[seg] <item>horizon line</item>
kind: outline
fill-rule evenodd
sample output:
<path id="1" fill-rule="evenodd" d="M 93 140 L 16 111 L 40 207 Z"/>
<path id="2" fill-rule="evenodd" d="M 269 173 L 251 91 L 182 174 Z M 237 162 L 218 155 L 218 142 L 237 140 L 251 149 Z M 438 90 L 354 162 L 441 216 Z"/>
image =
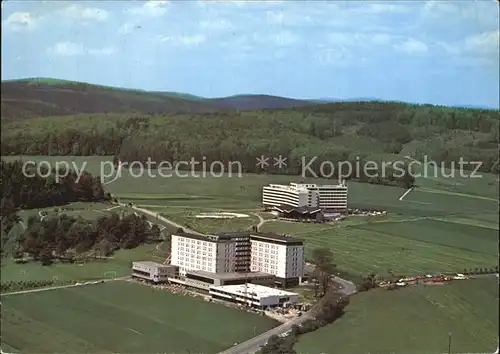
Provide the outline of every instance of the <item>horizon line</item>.
<path id="1" fill-rule="evenodd" d="M 240 96 L 265 96 L 293 100 L 309 102 L 312 104 L 322 104 L 348 102 L 372 102 L 395 103 L 441 107 L 487 110 L 500 110 L 500 101 L 497 107 L 493 106 L 469 105 L 462 105 L 456 104 L 452 105 L 440 104 L 436 104 L 424 102 L 416 102 L 391 99 L 383 99 L 375 97 L 348 97 L 338 98 L 325 96 L 314 98 L 301 98 L 284 96 L 268 93 L 238 93 L 226 96 L 218 96 L 212 97 L 202 96 L 180 91 L 162 90 L 153 90 L 110 85 L 74 80 L 49 77 L 24 77 L 12 79 L 2 79 L 1 83 L 28 81 L 30 80 L 35 81 L 51 80 L 71 83 L 76 83 L 97 86 L 105 88 L 147 93 L 172 94 L 185 95 L 184 99 L 189 99 L 190 95 L 192 100 L 198 99 L 205 100 L 212 100 L 232 98 Z"/>

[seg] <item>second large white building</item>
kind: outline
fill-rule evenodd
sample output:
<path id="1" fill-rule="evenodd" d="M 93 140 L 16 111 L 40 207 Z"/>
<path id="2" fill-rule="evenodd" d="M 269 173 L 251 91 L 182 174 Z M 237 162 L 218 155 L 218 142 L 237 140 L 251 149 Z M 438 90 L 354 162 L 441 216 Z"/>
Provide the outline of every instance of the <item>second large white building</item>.
<path id="1" fill-rule="evenodd" d="M 297 208 L 304 207 L 319 208 L 326 213 L 346 212 L 348 205 L 348 188 L 345 182 L 334 185 L 320 185 L 314 184 L 292 183 L 288 185 L 271 184 L 263 187 L 262 192 L 262 205 L 267 208 L 278 207 L 285 205 Z"/>
<path id="2" fill-rule="evenodd" d="M 304 274 L 304 248 L 303 241 L 292 237 L 271 233 L 249 232 L 236 232 L 234 233 L 221 233 L 214 235 L 197 235 L 185 233 L 176 233 L 171 236 L 171 264 L 179 267 L 179 275 L 184 276 L 191 271 L 205 271 L 210 273 L 255 272 L 273 275 L 277 284 L 285 287 L 297 285 Z"/>

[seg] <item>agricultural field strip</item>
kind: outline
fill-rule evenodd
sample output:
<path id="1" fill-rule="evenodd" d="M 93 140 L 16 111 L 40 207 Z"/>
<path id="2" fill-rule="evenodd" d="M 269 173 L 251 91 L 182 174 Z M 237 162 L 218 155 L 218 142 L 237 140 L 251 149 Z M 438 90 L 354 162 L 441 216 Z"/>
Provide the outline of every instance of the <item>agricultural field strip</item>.
<path id="1" fill-rule="evenodd" d="M 434 243 L 423 240 L 413 239 L 376 230 L 368 229 L 370 228 L 363 229 L 358 226 L 353 226 L 347 228 L 337 229 L 338 232 L 335 238 L 329 237 L 329 235 L 314 235 L 312 239 L 306 237 L 305 239 L 307 243 L 314 242 L 325 244 L 332 244 L 342 246 L 343 249 L 361 250 L 365 246 L 373 244 L 378 250 L 381 242 L 387 240 L 387 245 L 393 247 L 396 245 L 406 246 L 418 246 L 419 248 L 430 249 L 436 247 L 452 251 L 456 249 L 474 254 L 495 256 L 492 254 L 486 254 L 452 246 Z M 352 240 L 362 240 L 364 244 L 353 244 Z M 364 233 L 361 235 L 357 229 L 361 229 Z"/>
<path id="2" fill-rule="evenodd" d="M 31 293 L 35 293 L 53 290 L 68 288 L 83 287 L 81 286 L 99 285 L 93 282 L 100 281 L 101 280 L 94 280 L 90 281 L 85 281 L 87 282 L 82 281 L 79 285 L 74 284 L 57 286 L 40 288 L 25 290 L 18 291 L 6 293 L 0 293 L 0 297 L 8 296 L 26 294 Z M 125 276 L 127 277 L 121 277 L 110 279 L 105 279 L 104 282 L 124 280 L 129 278 L 129 276 Z"/>
<path id="3" fill-rule="evenodd" d="M 451 282 L 445 286 L 431 286 L 409 287 L 393 292 L 385 293 L 385 290 L 378 290 L 368 293 L 360 294 L 354 298 L 344 319 L 300 338 L 295 350 L 305 353 L 365 353 L 370 351 L 377 352 L 409 352 L 408 344 L 415 349 L 414 353 L 441 353 L 446 351 L 447 337 L 448 332 L 453 332 L 452 351 L 457 352 L 470 353 L 474 352 L 491 353 L 497 348 L 498 325 L 496 315 L 498 308 L 498 285 L 496 280 L 488 281 L 487 291 L 484 287 L 484 279 Z M 373 333 L 374 338 L 366 343 L 358 340 L 359 336 L 367 333 Z M 391 337 L 390 332 L 401 330 L 398 335 L 394 335 L 391 348 L 387 341 Z M 378 309 L 387 307 L 393 309 L 388 313 L 381 313 Z M 380 321 L 385 321 L 386 326 L 380 328 Z"/>
<path id="4" fill-rule="evenodd" d="M 436 310 L 442 313 L 443 317 L 449 318 L 453 320 L 459 320 L 464 323 L 466 323 L 465 327 L 469 329 L 469 335 L 473 336 L 476 341 L 484 342 L 484 337 L 476 335 L 482 331 L 484 325 L 480 325 L 470 317 L 475 317 L 475 306 L 469 303 L 468 299 L 447 293 L 442 296 L 445 298 L 451 299 L 445 305 L 434 299 L 430 296 L 423 294 L 423 298 L 433 305 Z M 495 325 L 485 317 L 481 318 L 481 322 L 486 320 L 493 326 Z M 463 316 L 464 313 L 474 314 L 474 316 Z M 456 309 L 461 309 L 464 311 L 456 311 Z M 465 306 L 466 303 L 471 306 Z"/>
<path id="5" fill-rule="evenodd" d="M 151 321 L 155 322 L 163 326 L 171 328 L 185 333 L 189 336 L 193 336 L 192 335 L 188 328 L 180 328 L 177 326 L 172 324 L 167 321 L 163 321 L 157 318 L 147 315 L 141 311 L 133 310 L 133 307 L 126 308 L 115 304 L 111 302 L 102 300 L 101 298 L 94 297 L 81 292 L 78 293 L 79 296 L 87 298 L 92 301 L 106 306 L 107 307 L 127 313 L 130 313 L 133 317 L 137 316 L 139 317 L 146 318 Z M 127 330 L 130 330 L 130 327 L 126 327 L 121 324 L 117 322 L 111 321 L 110 324 L 117 325 L 122 327 Z M 107 319 L 100 318 L 100 321 Z M 62 330 L 61 328 L 57 328 L 58 330 Z"/>
<path id="6" fill-rule="evenodd" d="M 121 300 L 116 302 L 112 295 L 106 293 L 104 297 L 96 290 L 102 289 L 97 287 L 93 290 L 87 291 L 84 289 L 64 289 L 68 294 L 78 298 L 70 300 L 68 296 L 63 296 L 68 303 L 75 304 L 76 307 L 70 306 L 73 310 L 80 310 L 91 309 L 90 312 L 107 313 L 107 317 L 102 319 L 105 323 L 100 323 L 100 327 L 108 327 L 111 333 L 117 333 L 112 327 L 119 327 L 128 331 L 143 335 L 138 331 L 133 329 L 133 323 L 140 323 L 141 328 L 158 328 L 158 323 L 163 327 L 170 327 L 171 331 L 167 330 L 168 333 L 175 333 L 175 335 L 192 339 L 200 345 L 218 347 L 230 345 L 227 339 L 218 338 L 219 340 L 209 333 L 200 333 L 195 331 L 196 335 L 193 335 L 192 322 L 178 321 L 170 321 L 167 315 L 167 321 L 163 321 L 156 316 L 158 312 L 154 310 L 155 305 L 145 302 L 146 309 L 139 306 L 128 306 Z M 221 306 L 219 305 L 206 303 L 200 300 L 191 299 L 176 295 L 170 295 L 174 301 L 176 298 L 182 302 L 198 301 L 198 307 L 211 307 L 211 312 L 214 312 L 214 306 Z M 125 284 L 132 284 L 137 287 L 147 288 L 141 284 L 126 282 L 115 282 L 114 285 Z M 154 330 L 149 335 L 153 334 L 156 341 L 161 337 L 161 333 Z M 232 311 L 241 317 L 239 311 L 227 309 L 225 313 L 229 314 Z M 59 322 L 55 321 L 51 321 L 56 328 L 59 328 Z M 83 320 L 89 320 L 89 316 L 86 312 Z M 122 323 L 131 323 L 131 326 L 124 327 Z M 153 292 L 157 297 L 164 292 Z M 62 305 L 51 300 L 50 302 L 58 306 Z M 179 316 L 181 313 L 177 313 L 173 316 Z M 265 328 L 270 328 L 270 322 Z M 162 297 L 162 301 L 169 300 Z M 161 332 L 166 331 L 162 327 Z M 66 322 L 71 319 L 65 318 Z M 137 289 L 130 289 L 137 292 Z M 112 288 L 108 290 L 117 290 Z"/>
<path id="7" fill-rule="evenodd" d="M 112 353 L 112 351 L 103 351 L 103 348 L 99 348 L 91 342 L 79 337 L 72 333 L 64 329 L 56 328 L 45 323 L 45 322 L 37 320 L 29 316 L 24 312 L 10 308 L 7 308 L 7 313 L 9 312 L 14 315 L 16 315 L 24 321 L 29 320 L 31 329 L 34 327 L 39 330 L 37 334 L 39 336 L 47 335 L 45 333 L 50 333 L 52 338 L 62 338 L 65 342 L 69 338 L 78 345 L 82 347 L 85 346 L 86 349 L 91 348 L 97 350 L 102 353 Z M 3 342 L 0 344 L 12 347 L 7 343 Z M 29 333 L 33 335 L 32 331 L 27 333 Z M 7 353 L 6 351 L 1 353 Z M 24 330 L 26 328 L 21 328 Z"/>
<path id="8" fill-rule="evenodd" d="M 471 198 L 489 201 L 496 202 L 498 202 L 498 199 L 494 199 L 494 198 L 476 195 L 463 193 L 447 191 L 445 190 L 441 190 L 425 187 L 420 187 L 419 186 L 418 191 L 428 193 L 443 194 L 457 196 L 462 197 Z"/>
<path id="9" fill-rule="evenodd" d="M 491 266 L 497 258 L 492 256 L 490 261 L 481 256 L 474 257 L 473 253 L 461 251 L 459 257 L 453 248 L 400 238 L 400 241 L 411 241 L 395 243 L 391 236 L 383 233 L 371 232 L 371 235 L 366 233 L 360 237 L 354 228 L 350 230 L 344 229 L 342 235 L 336 235 L 334 240 L 330 237 L 317 235 L 306 239 L 306 254 L 310 255 L 312 247 L 332 247 L 338 255 L 341 269 L 344 263 L 361 274 L 369 270 L 377 270 L 385 272 L 392 266 L 406 270 L 419 273 L 425 271 L 454 271 L 461 270 L 467 267 L 484 266 Z M 381 243 L 386 244 L 388 248 L 387 252 L 381 252 Z M 399 251 L 402 247 L 411 248 L 404 252 Z M 409 257 L 407 252 L 413 252 L 413 257 Z M 341 236 L 349 236 L 348 240 Z M 428 268 L 423 266 L 429 264 Z M 404 267 L 399 266 L 404 263 Z"/>
<path id="10" fill-rule="evenodd" d="M 354 228 L 385 235 L 401 239 L 402 240 L 406 240 L 426 244 L 441 246 L 462 251 L 481 254 L 482 255 L 487 255 L 494 256 L 498 253 L 493 248 L 492 253 L 487 253 L 463 247 L 454 246 L 452 245 L 435 242 L 430 241 L 412 237 L 410 237 L 407 235 L 403 236 L 392 233 L 385 231 L 375 230 L 368 227 L 364 227 L 360 225 L 355 226 L 351 226 Z"/>

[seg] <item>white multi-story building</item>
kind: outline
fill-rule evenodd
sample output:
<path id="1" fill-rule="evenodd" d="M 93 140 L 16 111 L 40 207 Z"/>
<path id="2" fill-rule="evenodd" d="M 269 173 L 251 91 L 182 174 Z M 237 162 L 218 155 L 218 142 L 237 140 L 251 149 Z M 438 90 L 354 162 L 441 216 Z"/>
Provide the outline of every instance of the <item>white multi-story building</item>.
<path id="1" fill-rule="evenodd" d="M 179 274 L 184 277 L 187 271 L 199 270 L 214 273 L 245 272 L 257 272 L 270 274 L 274 276 L 277 283 L 285 287 L 298 284 L 304 273 L 304 247 L 302 241 L 291 237 L 268 233 L 247 233 L 223 233 L 205 236 L 183 233 L 172 235 L 171 264 L 179 267 Z"/>
<path id="2" fill-rule="evenodd" d="M 236 271 L 235 253 L 236 247 L 236 242 L 228 238 L 207 235 L 205 236 L 183 233 L 171 236 L 171 264 L 179 267 L 179 275 L 184 276 L 187 270 L 200 270 L 215 273 L 232 272 Z"/>
<path id="3" fill-rule="evenodd" d="M 251 271 L 273 274 L 283 287 L 287 287 L 293 285 L 297 285 L 304 274 L 304 249 L 303 242 L 291 237 L 272 234 L 251 234 L 250 243 L 251 241 L 251 260 L 250 267 Z"/>
<path id="4" fill-rule="evenodd" d="M 347 204 L 348 188 L 345 182 L 335 185 L 326 185 L 289 183 L 291 185 L 285 185 L 271 184 L 262 188 L 262 204 L 266 207 L 278 207 L 284 205 L 292 206 L 296 208 L 303 207 L 317 207 L 326 212 L 343 212 L 347 210 Z"/>

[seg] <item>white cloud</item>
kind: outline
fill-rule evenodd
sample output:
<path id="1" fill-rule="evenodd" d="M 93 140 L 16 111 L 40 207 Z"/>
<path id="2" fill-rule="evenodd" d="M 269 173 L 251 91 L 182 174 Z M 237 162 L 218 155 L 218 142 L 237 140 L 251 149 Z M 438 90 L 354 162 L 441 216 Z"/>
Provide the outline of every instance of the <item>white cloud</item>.
<path id="1" fill-rule="evenodd" d="M 74 56 L 83 55 L 85 52 L 85 47 L 81 44 L 76 43 L 72 42 L 61 42 L 56 44 L 48 49 L 49 54 L 61 56 Z"/>
<path id="2" fill-rule="evenodd" d="M 97 8 L 85 7 L 80 5 L 74 4 L 57 11 L 59 16 L 60 14 L 65 19 L 76 21 L 103 21 L 108 18 L 108 14 L 105 10 Z"/>
<path id="3" fill-rule="evenodd" d="M 43 10 L 39 10 L 31 12 L 15 12 L 9 15 L 6 20 L 3 21 L 2 26 L 5 29 L 18 31 L 23 30 L 33 30 L 43 23 L 44 24 L 52 22 L 69 20 L 74 22 L 85 23 L 96 21 L 105 21 L 108 17 L 108 13 L 103 9 L 87 7 L 81 5 L 75 4 L 67 6 L 60 3 L 56 5 L 54 3 L 50 3 L 48 7 L 44 7 Z"/>
<path id="4" fill-rule="evenodd" d="M 8 16 L 6 20 L 3 21 L 2 26 L 4 28 L 10 30 L 18 31 L 23 30 L 32 30 L 38 25 L 39 19 L 28 12 L 14 12 Z"/>
<path id="5" fill-rule="evenodd" d="M 388 45 L 395 41 L 397 37 L 386 33 L 367 33 L 345 32 L 334 32 L 327 35 L 327 41 L 331 44 L 339 46 L 364 47 L 386 45 Z"/>
<path id="6" fill-rule="evenodd" d="M 461 43 L 451 43 L 439 41 L 437 42 L 436 42 L 434 47 L 438 49 L 444 50 L 447 54 L 452 55 L 457 55 L 461 53 L 462 52 L 462 48 L 460 44 Z"/>
<path id="7" fill-rule="evenodd" d="M 372 14 L 395 13 L 407 13 L 411 11 L 411 10 L 408 6 L 401 4 L 376 3 L 370 3 L 368 4 L 363 4 L 356 8 L 356 11 L 359 12 Z"/>
<path id="8" fill-rule="evenodd" d="M 268 23 L 275 24 L 283 24 L 284 20 L 285 17 L 283 12 L 281 11 L 277 12 L 273 11 L 267 11 L 266 14 L 266 20 Z"/>
<path id="9" fill-rule="evenodd" d="M 87 49 L 88 54 L 95 56 L 108 56 L 113 54 L 114 52 L 114 48 L 110 47 L 103 47 L 105 48 L 95 49 Z"/>
<path id="10" fill-rule="evenodd" d="M 205 31 L 216 32 L 223 31 L 231 29 L 233 25 L 229 20 L 222 18 L 216 18 L 218 19 L 207 20 L 203 20 L 199 22 L 199 27 Z"/>
<path id="11" fill-rule="evenodd" d="M 471 0 L 467 1 L 427 1 L 423 7 L 420 15 L 423 20 L 431 21 L 435 21 L 436 25 L 443 26 L 443 22 L 449 23 L 454 22 L 461 25 L 474 23 L 477 26 L 498 28 L 499 15 L 498 6 L 498 2 L 495 0 L 484 0 L 476 1 Z"/>
<path id="12" fill-rule="evenodd" d="M 128 9 L 129 12 L 134 15 L 149 18 L 154 18 L 163 16 L 167 11 L 166 5 L 168 5 L 168 1 L 152 0 L 146 2 L 141 6 Z"/>
<path id="13" fill-rule="evenodd" d="M 498 54 L 499 50 L 500 31 L 495 30 L 467 37 L 464 42 L 464 49 L 468 51 L 473 52 L 480 54 Z"/>
<path id="14" fill-rule="evenodd" d="M 195 34 L 197 35 L 177 36 L 163 36 L 158 39 L 163 42 L 168 42 L 174 45 L 191 46 L 195 46 L 205 41 L 206 39 L 205 35 L 201 34 Z"/>
<path id="15" fill-rule="evenodd" d="M 450 2 L 447 3 L 443 1 L 429 1 L 424 4 L 423 11 L 424 16 L 433 17 L 435 18 L 440 17 L 452 15 L 457 15 L 460 9 L 452 3 Z"/>
<path id="16" fill-rule="evenodd" d="M 52 55 L 59 56 L 81 56 L 86 54 L 94 56 L 105 56 L 110 55 L 114 52 L 114 48 L 107 47 L 98 49 L 85 47 L 82 43 L 66 42 L 59 42 L 53 46 L 48 48 L 47 52 Z"/>
<path id="17" fill-rule="evenodd" d="M 403 52 L 409 54 L 422 54 L 427 52 L 428 50 L 428 46 L 424 43 L 421 41 L 411 38 L 395 45 L 394 48 L 398 51 Z"/>
<path id="18" fill-rule="evenodd" d="M 127 35 L 133 33 L 133 32 L 141 29 L 141 26 L 136 24 L 137 23 L 125 23 L 121 25 L 118 30 L 118 33 L 122 35 Z"/>
<path id="19" fill-rule="evenodd" d="M 352 56 L 350 52 L 345 48 L 343 47 L 338 49 L 322 48 L 316 53 L 314 59 L 317 64 L 325 66 L 347 66 L 353 63 L 351 60 Z"/>
<path id="20" fill-rule="evenodd" d="M 294 26 L 312 24 L 315 22 L 313 14 L 308 11 L 301 11 L 294 6 L 295 4 L 290 5 L 286 5 L 288 6 L 282 10 L 270 10 L 265 12 L 265 19 L 267 24 L 283 26 L 283 25 L 290 26 Z"/>
<path id="21" fill-rule="evenodd" d="M 299 42 L 300 38 L 296 35 L 289 31 L 282 31 L 278 33 L 271 36 L 274 43 L 280 46 L 287 46 L 292 45 L 298 42 Z"/>
<path id="22" fill-rule="evenodd" d="M 376 45 L 387 45 L 391 43 L 393 39 L 393 36 L 390 35 L 385 33 L 377 33 L 379 34 L 375 34 L 371 35 L 371 42 Z"/>

